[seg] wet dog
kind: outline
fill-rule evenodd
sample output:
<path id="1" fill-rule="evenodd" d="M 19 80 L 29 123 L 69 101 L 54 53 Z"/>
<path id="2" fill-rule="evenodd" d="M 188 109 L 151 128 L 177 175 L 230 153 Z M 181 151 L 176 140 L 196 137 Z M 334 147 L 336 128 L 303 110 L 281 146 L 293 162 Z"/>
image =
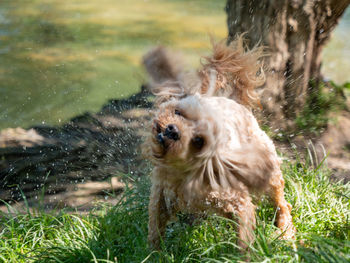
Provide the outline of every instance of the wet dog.
<path id="1" fill-rule="evenodd" d="M 228 46 L 222 42 L 213 44 L 213 56 L 204 57 L 201 69 L 194 73 L 183 72 L 181 63 L 165 49 L 160 47 L 149 52 L 144 58 L 146 68 L 153 80 L 152 91 L 156 96 L 155 103 L 157 107 L 150 134 L 143 146 L 144 152 L 155 166 L 151 178 L 152 184 L 149 208 L 149 231 L 148 238 L 152 248 L 159 248 L 160 240 L 164 234 L 167 222 L 178 212 L 199 213 L 214 213 L 229 218 L 236 218 L 238 225 L 238 243 L 241 248 L 245 248 L 254 240 L 255 214 L 255 206 L 252 199 L 252 195 L 268 193 L 277 209 L 277 226 L 281 229 L 283 237 L 292 238 L 295 231 L 292 221 L 290 204 L 286 202 L 284 195 L 284 181 L 280 168 L 280 163 L 273 142 L 260 128 L 250 109 L 259 102 L 254 89 L 264 83 L 264 77 L 259 60 L 263 51 L 259 47 L 249 50 L 244 47 L 242 38 L 239 38 Z"/>

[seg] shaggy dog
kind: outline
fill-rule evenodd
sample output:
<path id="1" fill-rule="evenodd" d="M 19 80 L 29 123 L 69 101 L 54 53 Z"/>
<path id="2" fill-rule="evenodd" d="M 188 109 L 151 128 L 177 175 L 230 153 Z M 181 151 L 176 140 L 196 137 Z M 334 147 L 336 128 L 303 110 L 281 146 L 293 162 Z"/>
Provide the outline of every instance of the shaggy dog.
<path id="1" fill-rule="evenodd" d="M 152 184 L 149 208 L 149 231 L 148 238 L 152 248 L 159 248 L 160 240 L 164 234 L 167 222 L 178 212 L 187 212 L 193 214 L 210 212 L 229 218 L 236 218 L 238 223 L 238 243 L 241 248 L 246 248 L 253 240 L 253 232 L 255 225 L 255 206 L 252 201 L 252 194 L 268 193 L 277 209 L 277 226 L 281 229 L 283 238 L 292 238 L 296 229 L 292 225 L 291 206 L 284 198 L 284 182 L 280 168 L 280 162 L 273 143 L 260 128 L 250 109 L 258 103 L 254 89 L 265 81 L 259 61 L 262 52 L 260 48 L 246 50 L 241 37 L 227 46 L 222 42 L 213 45 L 213 54 L 209 57 L 205 57 L 200 70 L 192 74 L 183 72 L 180 60 L 161 47 L 152 50 L 144 58 L 144 63 L 148 72 L 153 80 L 152 91 L 156 96 L 155 103 L 158 109 L 154 117 L 152 130 L 143 147 L 144 152 L 155 166 L 151 178 Z"/>

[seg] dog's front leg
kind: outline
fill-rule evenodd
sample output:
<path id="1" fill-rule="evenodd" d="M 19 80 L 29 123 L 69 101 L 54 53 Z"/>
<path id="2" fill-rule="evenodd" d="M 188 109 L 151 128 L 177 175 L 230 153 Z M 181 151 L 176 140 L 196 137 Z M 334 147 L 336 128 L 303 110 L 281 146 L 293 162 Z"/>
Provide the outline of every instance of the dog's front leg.
<path id="1" fill-rule="evenodd" d="M 240 205 L 237 212 L 238 220 L 238 243 L 239 247 L 243 250 L 247 249 L 250 244 L 254 241 L 254 231 L 256 223 L 255 212 L 255 207 L 253 203 L 251 201 L 249 197 L 244 204 Z"/>
<path id="2" fill-rule="evenodd" d="M 230 219 L 237 218 L 237 227 L 238 239 L 237 244 L 242 250 L 246 250 L 250 244 L 254 241 L 254 231 L 256 223 L 255 212 L 255 206 L 252 202 L 250 197 L 242 197 L 240 201 L 236 200 L 233 201 L 234 206 L 225 207 L 225 211 L 224 216 Z"/>
<path id="3" fill-rule="evenodd" d="M 150 200 L 149 207 L 149 215 L 148 236 L 148 240 L 149 244 L 152 249 L 160 249 L 160 241 L 164 236 L 167 221 L 169 220 L 170 216 L 166 206 L 166 203 L 164 197 L 164 189 L 158 184 L 153 184 L 151 190 Z"/>

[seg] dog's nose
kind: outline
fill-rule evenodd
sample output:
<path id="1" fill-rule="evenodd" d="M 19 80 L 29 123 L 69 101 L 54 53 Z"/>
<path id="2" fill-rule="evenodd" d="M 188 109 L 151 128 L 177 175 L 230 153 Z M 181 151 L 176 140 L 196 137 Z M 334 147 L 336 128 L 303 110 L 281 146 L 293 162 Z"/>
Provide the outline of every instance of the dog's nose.
<path id="1" fill-rule="evenodd" d="M 170 124 L 168 125 L 167 126 L 165 130 L 164 135 L 164 136 L 168 137 L 170 139 L 175 140 L 175 141 L 180 139 L 180 133 L 178 127 L 174 124 Z"/>

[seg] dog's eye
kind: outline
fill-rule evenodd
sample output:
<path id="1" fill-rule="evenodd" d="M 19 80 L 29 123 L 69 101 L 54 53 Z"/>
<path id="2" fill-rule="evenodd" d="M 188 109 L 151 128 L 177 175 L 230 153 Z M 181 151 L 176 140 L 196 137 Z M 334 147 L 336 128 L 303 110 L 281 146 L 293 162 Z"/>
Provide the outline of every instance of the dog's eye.
<path id="1" fill-rule="evenodd" d="M 175 109 L 175 113 L 174 111 L 175 115 L 183 116 L 182 115 L 179 110 Z"/>
<path id="2" fill-rule="evenodd" d="M 197 136 L 192 139 L 192 143 L 195 148 L 200 149 L 203 147 L 204 143 L 204 139 L 202 137 L 198 136 Z"/>

